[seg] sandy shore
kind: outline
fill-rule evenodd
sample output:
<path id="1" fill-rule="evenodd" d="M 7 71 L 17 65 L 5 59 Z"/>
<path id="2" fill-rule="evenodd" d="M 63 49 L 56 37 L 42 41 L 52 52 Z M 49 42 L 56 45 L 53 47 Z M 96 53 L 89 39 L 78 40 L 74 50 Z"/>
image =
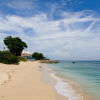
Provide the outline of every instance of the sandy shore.
<path id="1" fill-rule="evenodd" d="M 42 75 L 42 71 L 41 73 L 40 68 L 41 64 L 39 62 L 33 61 L 35 62 L 22 62 L 18 65 L 9 65 L 1 64 L 0 62 L 0 100 L 57 100 L 57 96 L 56 91 L 53 86 L 50 85 L 44 82 L 42 78 L 43 78 Z"/>

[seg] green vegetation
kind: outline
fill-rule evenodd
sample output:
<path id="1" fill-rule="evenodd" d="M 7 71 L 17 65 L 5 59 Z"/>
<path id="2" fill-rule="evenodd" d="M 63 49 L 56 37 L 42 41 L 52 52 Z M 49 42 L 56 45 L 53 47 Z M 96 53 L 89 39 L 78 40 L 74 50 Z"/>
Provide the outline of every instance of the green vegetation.
<path id="1" fill-rule="evenodd" d="M 26 43 L 22 41 L 19 37 L 13 38 L 10 36 L 9 36 L 5 38 L 4 41 L 5 44 L 9 50 L 10 51 L 0 51 L 0 63 L 9 64 L 17 64 L 21 61 L 26 61 L 25 58 L 24 58 L 20 56 L 23 49 L 26 48 L 27 48 L 27 47 Z"/>
<path id="2" fill-rule="evenodd" d="M 42 53 L 40 53 L 36 52 L 32 54 L 32 58 L 33 57 L 37 60 L 44 60 L 45 58 Z"/>
<path id="3" fill-rule="evenodd" d="M 14 37 L 9 36 L 4 39 L 4 43 L 7 47 L 9 50 L 7 51 L 0 51 L 0 63 L 9 64 L 17 64 L 21 61 L 26 61 L 26 59 L 22 57 L 21 56 L 22 50 L 25 48 L 27 48 L 27 46 L 25 42 L 24 42 L 18 37 L 12 38 Z M 41 53 L 36 52 L 32 54 L 32 57 L 36 59 L 37 60 L 49 60 L 45 58 L 47 57 L 43 57 L 45 56 Z"/>
<path id="4" fill-rule="evenodd" d="M 20 56 L 16 56 L 9 51 L 0 51 L 0 63 L 9 64 L 17 64 L 21 61 L 26 61 L 26 59 Z"/>
<path id="5" fill-rule="evenodd" d="M 8 51 L 0 51 L 0 63 L 9 64 L 18 64 L 18 62 L 19 62 L 17 57 L 10 52 Z"/>
<path id="6" fill-rule="evenodd" d="M 19 62 L 21 61 L 25 61 L 27 60 L 23 57 L 19 56 L 17 57 Z"/>
<path id="7" fill-rule="evenodd" d="M 27 47 L 26 43 L 22 41 L 19 37 L 13 38 L 10 36 L 9 36 L 5 38 L 4 41 L 5 44 L 11 53 L 17 56 L 20 56 L 23 49 L 26 48 L 27 48 Z"/>

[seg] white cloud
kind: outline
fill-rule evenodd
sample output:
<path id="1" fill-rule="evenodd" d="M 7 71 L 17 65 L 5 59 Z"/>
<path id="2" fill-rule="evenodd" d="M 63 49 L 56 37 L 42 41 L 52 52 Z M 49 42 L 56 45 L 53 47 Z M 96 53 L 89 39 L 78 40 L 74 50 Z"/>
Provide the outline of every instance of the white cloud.
<path id="1" fill-rule="evenodd" d="M 28 1 L 24 0 L 14 0 L 10 2 L 7 4 L 8 7 L 20 10 L 23 10 L 28 9 L 28 10 L 32 9 L 36 7 L 34 3 L 33 5 L 33 2 Z"/>
<path id="2" fill-rule="evenodd" d="M 0 17 L 0 31 L 4 32 L 5 33 L 0 33 L 0 40 L 2 40 L 8 34 L 4 31 L 10 32 L 13 31 L 17 34 L 10 34 L 13 36 L 18 36 L 22 38 L 28 45 L 28 50 L 32 52 L 37 51 L 43 52 L 45 55 L 51 58 L 56 59 L 56 58 L 59 59 L 100 59 L 100 52 L 99 54 L 100 49 L 99 45 L 100 41 L 100 32 L 99 34 L 100 27 L 99 29 L 100 23 L 100 18 L 94 16 L 90 13 L 83 11 L 85 12 L 78 12 L 74 13 L 70 12 L 65 12 L 61 14 L 63 14 L 62 19 L 54 20 L 49 19 L 47 15 L 43 13 L 36 15 L 32 17 L 28 17 L 12 16 Z"/>
<path id="3" fill-rule="evenodd" d="M 85 2 L 81 0 L 60 0 L 63 6 L 69 6 L 70 7 L 74 6 L 74 8 L 76 4 L 76 8 L 77 7 Z"/>

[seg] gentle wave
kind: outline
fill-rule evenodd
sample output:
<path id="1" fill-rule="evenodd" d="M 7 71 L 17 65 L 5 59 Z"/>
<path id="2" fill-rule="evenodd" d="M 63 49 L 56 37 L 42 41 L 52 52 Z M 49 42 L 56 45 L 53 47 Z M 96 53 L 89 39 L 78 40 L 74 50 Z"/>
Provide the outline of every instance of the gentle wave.
<path id="1" fill-rule="evenodd" d="M 54 73 L 51 73 L 51 76 L 57 80 L 57 82 L 55 86 L 56 89 L 58 94 L 62 95 L 68 99 L 69 100 L 83 100 L 83 97 L 79 94 L 77 94 L 69 83 L 65 82 L 63 82 L 63 80 L 55 75 Z"/>

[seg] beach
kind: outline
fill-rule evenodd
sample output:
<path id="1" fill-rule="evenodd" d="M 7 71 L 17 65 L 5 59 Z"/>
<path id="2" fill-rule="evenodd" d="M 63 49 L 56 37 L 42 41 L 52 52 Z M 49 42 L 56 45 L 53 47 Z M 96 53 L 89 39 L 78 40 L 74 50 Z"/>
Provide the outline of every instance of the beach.
<path id="1" fill-rule="evenodd" d="M 1 64 L 0 62 L 0 100 L 57 100 L 57 94 L 55 88 L 51 85 L 43 81 L 43 77 L 42 73 L 43 74 L 41 70 L 41 63 L 40 63 L 37 61 L 28 61 L 26 62 L 22 62 L 18 65 L 13 65 Z"/>
<path id="2" fill-rule="evenodd" d="M 68 78 L 65 78 L 60 75 L 58 75 L 62 72 L 61 69 L 59 73 L 57 68 L 57 70 L 51 66 L 55 66 L 55 64 L 58 68 L 59 62 L 58 64 L 52 63 L 54 64 L 49 63 L 51 64 L 43 64 L 42 67 L 43 77 L 45 81 L 55 87 L 56 91 L 58 95 L 57 96 L 57 100 L 89 100 L 91 99 L 86 99 L 86 96 L 79 90 L 81 89 L 75 86 L 77 85 Z"/>
<path id="3" fill-rule="evenodd" d="M 97 80 L 98 78 L 99 80 L 99 76 L 97 77 L 98 73 L 99 75 L 99 62 L 78 62 L 74 65 L 70 62 L 61 62 L 57 64 L 44 64 L 38 61 L 27 61 L 25 62 L 20 62 L 20 64 L 19 65 L 7 64 L 1 64 L 0 62 L 0 100 L 99 100 L 99 84 Z M 94 72 L 94 66 L 97 66 L 97 69 L 98 71 Z M 96 80 L 94 79 L 93 74 L 94 76 L 96 75 Z M 92 67 L 89 71 L 89 69 L 92 65 Z M 83 74 L 86 73 L 86 70 L 88 74 Z M 84 71 L 83 69 L 84 67 Z M 92 73 L 92 77 L 91 75 Z"/>

